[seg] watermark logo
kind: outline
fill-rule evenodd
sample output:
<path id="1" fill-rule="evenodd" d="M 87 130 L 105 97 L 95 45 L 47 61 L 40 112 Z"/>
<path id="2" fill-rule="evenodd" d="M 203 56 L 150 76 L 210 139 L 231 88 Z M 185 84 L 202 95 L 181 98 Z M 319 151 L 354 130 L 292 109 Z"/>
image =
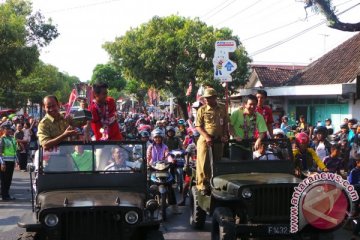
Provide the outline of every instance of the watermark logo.
<path id="1" fill-rule="evenodd" d="M 352 202 L 353 202 L 359 199 L 358 193 L 355 191 L 354 186 L 340 176 L 334 173 L 321 173 L 310 176 L 302 181 L 294 190 L 291 201 L 290 222 L 290 232 L 295 233 L 299 231 L 308 224 L 317 229 L 322 230 L 329 230 L 335 228 L 344 222 L 352 210 Z"/>

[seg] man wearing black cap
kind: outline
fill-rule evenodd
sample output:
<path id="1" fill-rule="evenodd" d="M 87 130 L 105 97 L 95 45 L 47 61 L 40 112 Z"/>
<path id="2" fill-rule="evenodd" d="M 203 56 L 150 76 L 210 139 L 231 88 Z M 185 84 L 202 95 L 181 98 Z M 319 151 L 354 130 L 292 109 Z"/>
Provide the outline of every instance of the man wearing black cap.
<path id="1" fill-rule="evenodd" d="M 1 183 L 1 190 L 2 200 L 5 201 L 14 200 L 14 198 L 9 195 L 9 191 L 11 184 L 15 165 L 16 155 L 16 142 L 15 137 L 11 136 L 12 132 L 11 125 L 9 124 L 4 124 L 0 126 L 4 129 L 4 135 L 1 139 L 0 144 L 0 159 L 1 169 L 0 173 Z"/>

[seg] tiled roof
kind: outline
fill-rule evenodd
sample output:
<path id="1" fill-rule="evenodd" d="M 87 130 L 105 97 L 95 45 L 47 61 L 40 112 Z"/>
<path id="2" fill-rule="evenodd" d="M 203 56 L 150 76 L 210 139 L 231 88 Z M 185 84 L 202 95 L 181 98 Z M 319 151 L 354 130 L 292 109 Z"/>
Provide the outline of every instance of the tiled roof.
<path id="1" fill-rule="evenodd" d="M 304 69 L 291 79 L 286 85 L 311 85 L 332 84 L 347 83 L 355 79 L 360 72 L 360 33 L 354 36 L 346 41 L 317 60 Z"/>
<path id="2" fill-rule="evenodd" d="M 305 67 L 297 66 L 296 67 L 296 68 L 289 66 L 283 65 L 285 66 L 277 66 L 279 65 L 273 66 L 269 65 L 263 66 L 257 65 L 259 66 L 252 66 L 253 71 L 257 74 L 257 76 L 263 87 L 277 87 L 281 86 L 291 78 L 297 73 L 300 71 L 298 70 Z"/>

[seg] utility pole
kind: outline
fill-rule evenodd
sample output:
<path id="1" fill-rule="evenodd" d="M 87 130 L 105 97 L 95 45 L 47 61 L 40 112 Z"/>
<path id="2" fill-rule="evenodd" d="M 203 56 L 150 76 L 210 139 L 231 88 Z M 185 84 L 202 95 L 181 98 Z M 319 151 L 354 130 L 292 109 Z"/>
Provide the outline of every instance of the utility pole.
<path id="1" fill-rule="evenodd" d="M 323 43 L 324 53 L 326 53 L 326 38 L 330 36 L 327 34 L 321 34 L 319 35 L 323 36 Z"/>

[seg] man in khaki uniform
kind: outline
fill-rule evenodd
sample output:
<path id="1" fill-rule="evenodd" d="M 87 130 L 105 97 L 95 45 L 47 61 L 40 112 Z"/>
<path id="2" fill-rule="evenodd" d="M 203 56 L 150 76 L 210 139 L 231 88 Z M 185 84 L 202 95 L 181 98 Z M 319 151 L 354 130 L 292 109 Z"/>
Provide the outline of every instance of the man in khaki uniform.
<path id="1" fill-rule="evenodd" d="M 40 122 L 38 127 L 38 131 L 37 135 L 39 139 L 40 145 L 46 150 L 50 149 L 58 144 L 63 141 L 68 139 L 73 136 L 78 136 L 79 131 L 70 126 L 70 119 L 66 119 L 60 114 L 59 109 L 59 104 L 58 99 L 54 96 L 50 95 L 45 97 L 43 101 L 46 114 L 44 118 Z M 88 130 L 86 130 L 86 140 L 88 140 L 88 135 L 89 137 Z"/>
<path id="2" fill-rule="evenodd" d="M 209 181 L 211 177 L 211 165 L 208 151 L 210 146 L 213 148 L 213 160 L 217 161 L 221 159 L 223 152 L 223 143 L 228 141 L 228 118 L 225 107 L 217 103 L 217 94 L 215 90 L 211 88 L 207 88 L 205 91 L 203 96 L 205 99 L 206 104 L 198 109 L 196 121 L 195 125 L 197 130 L 200 134 L 200 137 L 197 143 L 197 161 L 196 169 L 197 189 L 203 193 L 201 194 L 210 194 L 210 188 Z"/>

